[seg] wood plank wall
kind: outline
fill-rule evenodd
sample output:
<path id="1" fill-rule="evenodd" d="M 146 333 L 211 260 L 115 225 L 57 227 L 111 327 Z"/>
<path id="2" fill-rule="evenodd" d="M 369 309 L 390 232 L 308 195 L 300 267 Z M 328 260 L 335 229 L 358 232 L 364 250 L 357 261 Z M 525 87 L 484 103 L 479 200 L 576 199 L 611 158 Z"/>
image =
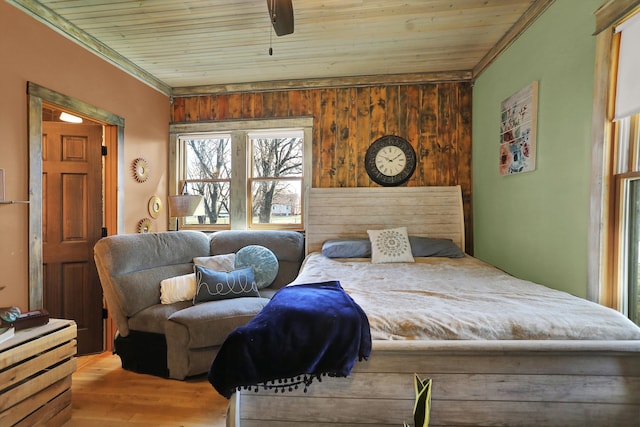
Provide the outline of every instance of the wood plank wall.
<path id="1" fill-rule="evenodd" d="M 365 153 L 370 144 L 379 137 L 392 134 L 406 138 L 413 146 L 418 156 L 416 171 L 405 186 L 461 185 L 464 203 L 467 253 L 473 253 L 471 166 L 471 130 L 472 90 L 470 81 L 450 83 L 430 83 L 410 85 L 395 85 L 285 90 L 280 91 L 231 93 L 178 97 L 174 98 L 171 110 L 171 120 L 173 124 L 245 119 L 263 119 L 308 116 L 314 116 L 313 137 L 313 171 L 312 186 L 320 188 L 377 186 L 369 178 L 363 166 Z"/>

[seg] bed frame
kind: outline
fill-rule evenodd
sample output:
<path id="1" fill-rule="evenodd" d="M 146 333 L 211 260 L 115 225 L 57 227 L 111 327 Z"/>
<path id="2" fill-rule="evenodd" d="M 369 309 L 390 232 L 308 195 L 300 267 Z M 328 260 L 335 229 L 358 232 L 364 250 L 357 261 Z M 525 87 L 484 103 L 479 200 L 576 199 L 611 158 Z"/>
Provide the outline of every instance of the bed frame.
<path id="1" fill-rule="evenodd" d="M 594 425 L 637 426 L 640 419 L 640 341 L 375 341 L 369 361 L 357 363 L 349 378 L 323 378 L 322 383 L 313 383 L 305 394 L 302 390 L 281 394 L 265 391 L 243 391 L 235 393 L 230 404 L 227 425 L 247 427 L 325 426 L 401 426 L 404 421 L 413 424 L 413 373 L 433 380 L 430 426 L 573 426 Z M 407 225 L 410 234 L 450 238 L 464 249 L 464 232 L 461 190 L 457 187 L 311 189 L 306 226 L 307 253 L 319 250 L 324 240 L 337 237 L 366 236 L 366 230 Z"/>

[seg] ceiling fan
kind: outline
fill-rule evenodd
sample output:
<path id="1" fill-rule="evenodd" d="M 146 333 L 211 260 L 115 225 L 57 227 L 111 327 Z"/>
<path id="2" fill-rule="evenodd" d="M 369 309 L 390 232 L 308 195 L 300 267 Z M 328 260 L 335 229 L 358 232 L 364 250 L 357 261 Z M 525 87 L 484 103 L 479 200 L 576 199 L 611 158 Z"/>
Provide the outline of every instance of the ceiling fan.
<path id="1" fill-rule="evenodd" d="M 277 36 L 282 36 L 294 33 L 294 21 L 292 0 L 266 0 L 268 7 L 270 19 Z"/>

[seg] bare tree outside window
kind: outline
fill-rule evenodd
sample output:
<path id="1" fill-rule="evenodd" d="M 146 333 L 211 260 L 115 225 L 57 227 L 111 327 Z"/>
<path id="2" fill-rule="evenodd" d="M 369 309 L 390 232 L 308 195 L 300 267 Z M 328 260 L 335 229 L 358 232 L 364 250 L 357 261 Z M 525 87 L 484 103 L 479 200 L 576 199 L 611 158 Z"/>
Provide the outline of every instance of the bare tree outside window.
<path id="1" fill-rule="evenodd" d="M 219 138 L 202 138 L 186 140 L 186 173 L 187 189 L 190 194 L 203 195 L 203 203 L 202 210 L 196 213 L 197 224 L 209 224 L 228 223 L 229 213 L 229 194 L 231 174 L 231 139 L 227 137 Z"/>
<path id="2" fill-rule="evenodd" d="M 203 196 L 203 202 L 194 215 L 183 219 L 185 226 L 195 228 L 199 226 L 214 228 L 226 228 L 232 225 L 231 214 L 241 212 L 242 218 L 234 216 L 236 225 L 242 226 L 242 221 L 246 219 L 247 225 L 268 228 L 299 228 L 302 222 L 303 155 L 304 135 L 301 129 L 276 130 L 207 134 L 195 134 L 179 136 L 182 157 L 181 182 L 186 182 L 186 192 Z M 246 176 L 232 171 L 232 162 L 245 160 L 247 165 Z M 244 194 L 244 200 L 231 200 L 231 188 L 236 196 Z M 237 210 L 241 206 L 246 206 L 247 212 Z"/>
<path id="3" fill-rule="evenodd" d="M 278 216 L 279 222 L 290 223 L 300 223 L 301 205 L 301 192 L 303 157 L 303 138 L 299 136 L 278 138 L 251 138 L 252 164 L 252 217 L 260 224 L 269 224 Z"/>

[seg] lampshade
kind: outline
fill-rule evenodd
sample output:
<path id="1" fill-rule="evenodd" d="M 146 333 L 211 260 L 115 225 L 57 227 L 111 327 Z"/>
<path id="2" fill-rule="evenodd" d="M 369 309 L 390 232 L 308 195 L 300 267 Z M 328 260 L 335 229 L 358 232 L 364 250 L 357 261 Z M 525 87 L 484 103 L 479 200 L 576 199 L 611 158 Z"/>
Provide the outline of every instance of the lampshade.
<path id="1" fill-rule="evenodd" d="M 170 217 L 184 217 L 193 215 L 198 207 L 202 200 L 202 195 L 194 195 L 185 194 L 181 195 L 168 196 Z"/>

